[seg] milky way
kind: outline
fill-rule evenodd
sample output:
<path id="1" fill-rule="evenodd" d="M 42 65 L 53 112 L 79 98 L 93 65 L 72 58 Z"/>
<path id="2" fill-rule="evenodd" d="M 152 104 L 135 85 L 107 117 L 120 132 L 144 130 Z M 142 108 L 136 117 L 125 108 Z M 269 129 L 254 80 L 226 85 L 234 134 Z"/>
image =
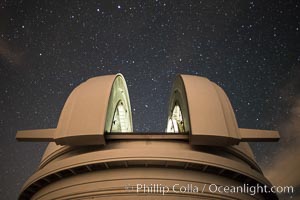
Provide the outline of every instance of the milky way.
<path id="1" fill-rule="evenodd" d="M 0 2 L 0 122 L 1 199 L 15 199 L 22 185 L 37 167 L 46 144 L 32 143 L 17 143 L 14 138 L 17 130 L 55 127 L 61 110 L 68 95 L 78 84 L 94 76 L 121 73 L 125 76 L 128 86 L 133 114 L 134 131 L 142 132 L 163 132 L 166 126 L 167 109 L 171 86 L 176 74 L 180 73 L 204 76 L 215 82 L 223 88 L 230 98 L 240 127 L 263 129 L 280 129 L 280 124 L 288 117 L 293 106 L 300 93 L 300 4 L 296 1 L 130 1 L 51 1 L 4 1 Z M 285 146 L 278 144 L 252 144 L 255 155 L 260 165 L 268 167 L 276 153 L 281 151 Z M 291 136 L 283 136 L 285 142 Z"/>

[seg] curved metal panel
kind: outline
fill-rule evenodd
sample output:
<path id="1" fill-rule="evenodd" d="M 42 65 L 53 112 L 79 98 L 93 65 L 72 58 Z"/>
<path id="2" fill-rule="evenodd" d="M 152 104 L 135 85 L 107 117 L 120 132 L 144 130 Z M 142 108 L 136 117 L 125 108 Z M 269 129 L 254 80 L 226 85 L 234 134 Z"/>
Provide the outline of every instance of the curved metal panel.
<path id="1" fill-rule="evenodd" d="M 66 145 L 83 145 L 102 144 L 106 143 L 103 136 L 105 132 L 110 132 L 110 130 L 114 115 L 113 114 L 116 106 L 119 101 L 123 101 L 129 116 L 128 124 L 128 132 L 132 132 L 132 124 L 130 104 L 127 88 L 124 77 L 120 74 L 115 75 L 110 75 L 92 78 L 83 83 L 73 90 L 67 100 L 63 109 L 54 135 L 56 144 Z"/>
<path id="2" fill-rule="evenodd" d="M 238 144 L 240 139 L 239 136 L 238 128 L 234 114 L 229 101 L 222 89 L 214 84 L 206 78 L 190 75 L 178 75 L 175 80 L 173 87 L 169 104 L 169 120 L 171 117 L 173 108 L 178 104 L 182 111 L 185 131 L 190 133 L 190 143 L 200 145 L 229 145 Z"/>

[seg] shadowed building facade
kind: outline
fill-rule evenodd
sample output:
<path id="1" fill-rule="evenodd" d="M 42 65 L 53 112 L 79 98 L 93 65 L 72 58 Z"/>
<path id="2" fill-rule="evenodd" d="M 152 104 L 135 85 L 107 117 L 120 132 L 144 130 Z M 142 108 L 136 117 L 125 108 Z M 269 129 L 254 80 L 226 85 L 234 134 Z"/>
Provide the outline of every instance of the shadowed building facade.
<path id="1" fill-rule="evenodd" d="M 175 80 L 170 97 L 166 133 L 134 133 L 133 128 L 130 101 L 125 80 L 121 74 L 96 77 L 88 80 L 74 89 L 68 98 L 61 113 L 57 127 L 52 129 L 18 131 L 16 138 L 20 141 L 31 141 L 50 142 L 35 173 L 27 180 L 20 192 L 19 199 L 47 200 L 52 199 L 199 199 L 239 199 L 243 200 L 260 199 L 278 199 L 274 193 L 262 193 L 250 194 L 246 192 L 230 193 L 211 192 L 209 185 L 242 187 L 247 186 L 258 186 L 270 188 L 271 184 L 264 176 L 261 170 L 255 161 L 253 154 L 247 142 L 276 141 L 280 138 L 277 131 L 257 130 L 239 128 L 229 100 L 224 91 L 214 83 L 203 77 L 188 75 L 178 75 Z"/>

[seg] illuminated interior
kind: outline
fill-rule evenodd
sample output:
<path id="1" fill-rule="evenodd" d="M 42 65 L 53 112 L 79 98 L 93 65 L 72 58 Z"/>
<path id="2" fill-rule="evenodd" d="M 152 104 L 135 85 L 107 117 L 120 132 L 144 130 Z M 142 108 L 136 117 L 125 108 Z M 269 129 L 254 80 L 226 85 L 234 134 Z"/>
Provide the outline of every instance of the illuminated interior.
<path id="1" fill-rule="evenodd" d="M 172 111 L 172 113 L 168 120 L 167 128 L 166 132 L 169 133 L 178 133 L 185 132 L 184 125 L 183 117 L 182 114 L 181 109 L 179 105 L 175 105 Z"/>
<path id="2" fill-rule="evenodd" d="M 129 129 L 130 123 L 130 117 L 128 112 L 124 106 L 123 102 L 121 101 L 120 100 L 115 110 L 112 124 L 111 128 L 111 132 L 127 132 L 131 129 Z"/>
<path id="3" fill-rule="evenodd" d="M 108 133 L 113 132 L 128 133 L 133 132 L 132 119 L 131 109 L 129 96 L 126 83 L 124 78 L 121 74 L 117 74 L 112 86 L 108 105 L 107 110 L 106 120 L 105 127 L 105 131 Z"/>

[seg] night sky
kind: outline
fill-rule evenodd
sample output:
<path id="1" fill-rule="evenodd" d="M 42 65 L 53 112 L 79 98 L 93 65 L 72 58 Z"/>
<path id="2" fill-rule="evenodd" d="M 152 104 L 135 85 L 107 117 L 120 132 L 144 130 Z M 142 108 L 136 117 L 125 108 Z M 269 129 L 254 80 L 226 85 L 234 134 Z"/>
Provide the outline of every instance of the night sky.
<path id="1" fill-rule="evenodd" d="M 289 122 L 298 123 L 300 114 L 300 1 L 121 1 L 12 1 L 0 0 L 0 174 L 0 199 L 16 199 L 21 186 L 37 167 L 45 146 L 43 143 L 19 143 L 15 141 L 16 130 L 56 127 L 61 110 L 70 92 L 80 83 L 92 77 L 109 74 L 122 73 L 127 81 L 133 115 L 134 131 L 145 132 L 164 132 L 167 121 L 167 109 L 171 86 L 176 74 L 180 73 L 197 75 L 206 77 L 220 85 L 230 98 L 240 127 L 249 128 L 281 130 L 282 141 L 274 144 L 267 143 L 251 144 L 258 162 L 266 171 L 275 164 L 277 155 L 287 151 L 287 146 L 299 144 L 300 133 L 297 127 L 290 131 Z M 287 152 L 295 155 L 296 166 L 300 166 L 299 149 L 295 148 Z"/>

